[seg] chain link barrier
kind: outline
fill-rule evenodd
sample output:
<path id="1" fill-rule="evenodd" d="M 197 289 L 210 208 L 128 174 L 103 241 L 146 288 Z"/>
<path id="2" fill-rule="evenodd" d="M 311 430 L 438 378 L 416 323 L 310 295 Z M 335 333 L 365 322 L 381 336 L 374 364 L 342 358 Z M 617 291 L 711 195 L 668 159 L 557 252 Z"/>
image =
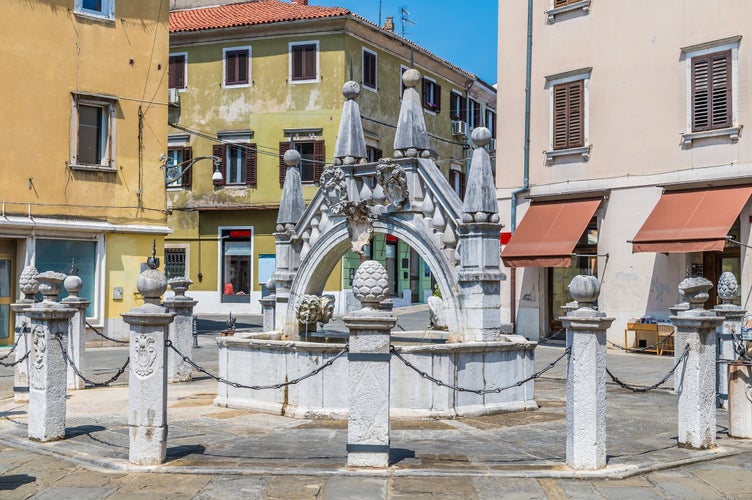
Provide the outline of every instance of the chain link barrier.
<path id="1" fill-rule="evenodd" d="M 28 351 L 20 358 L 12 362 L 7 363 L 3 361 L 0 361 L 0 365 L 4 366 L 5 367 L 13 367 L 19 364 L 24 361 L 28 358 L 30 354 L 30 350 L 26 350 Z"/>
<path id="2" fill-rule="evenodd" d="M 674 373 L 679 366 L 686 358 L 689 352 L 689 345 L 685 345 L 685 348 L 682 354 L 676 361 L 674 365 L 668 373 L 658 382 L 650 386 L 640 386 L 627 384 L 619 379 L 606 367 L 606 371 L 612 381 L 623 388 L 630 390 L 637 393 L 645 393 L 656 389 L 668 381 L 668 380 Z"/>
<path id="3" fill-rule="evenodd" d="M 113 377 L 104 382 L 100 383 L 93 381 L 84 376 L 75 365 L 72 360 L 68 355 L 67 351 L 64 346 L 62 340 L 62 335 L 58 333 L 55 338 L 60 346 L 63 356 L 67 364 L 71 366 L 75 374 L 87 384 L 91 387 L 107 387 L 117 380 L 125 371 L 130 361 L 130 355 L 122 366 Z"/>
<path id="4" fill-rule="evenodd" d="M 562 355 L 545 367 L 524 379 L 509 385 L 501 387 L 489 389 L 469 389 L 444 382 L 419 369 L 403 357 L 396 349 L 395 345 L 390 345 L 390 352 L 409 368 L 418 373 L 421 377 L 430 381 L 439 386 L 448 388 L 456 391 L 473 393 L 479 395 L 483 395 L 491 393 L 498 393 L 516 387 L 518 387 L 530 381 L 538 378 L 546 372 L 551 369 L 562 359 L 570 354 L 571 348 L 566 348 Z"/>
<path id="5" fill-rule="evenodd" d="M 121 344 L 128 344 L 130 340 L 121 340 L 112 338 L 105 335 L 104 333 L 100 332 L 93 326 L 87 321 L 85 321 L 86 326 L 91 329 L 94 333 L 103 338 L 110 341 Z"/>
<path id="6" fill-rule="evenodd" d="M 652 345 L 645 346 L 636 348 L 630 348 L 614 343 L 613 341 L 607 340 L 607 343 L 617 348 L 627 352 L 643 352 L 649 350 L 656 349 L 661 346 L 669 340 L 673 338 L 675 332 L 671 332 L 670 334 L 665 337 L 660 341 Z"/>
<path id="7" fill-rule="evenodd" d="M 16 336 L 15 342 L 14 343 L 10 350 L 4 356 L 0 357 L 0 362 L 1 362 L 7 359 L 12 355 L 13 355 L 21 339 L 25 334 L 23 333 L 21 334 Z M 2 365 L 5 366 L 9 366 L 7 365 Z"/>
<path id="8" fill-rule="evenodd" d="M 180 352 L 173 344 L 171 340 L 166 340 L 165 345 L 176 353 L 182 360 L 190 365 L 198 371 L 219 382 L 235 388 L 240 388 L 254 390 L 278 389 L 283 387 L 297 384 L 306 379 L 316 375 L 326 368 L 330 366 L 338 359 L 349 351 L 349 345 L 345 344 L 344 348 L 332 358 L 327 361 L 323 364 L 307 374 L 303 375 L 292 380 L 276 384 L 262 385 L 245 385 L 237 382 L 233 382 L 213 374 L 208 371 L 194 362 L 187 356 Z"/>

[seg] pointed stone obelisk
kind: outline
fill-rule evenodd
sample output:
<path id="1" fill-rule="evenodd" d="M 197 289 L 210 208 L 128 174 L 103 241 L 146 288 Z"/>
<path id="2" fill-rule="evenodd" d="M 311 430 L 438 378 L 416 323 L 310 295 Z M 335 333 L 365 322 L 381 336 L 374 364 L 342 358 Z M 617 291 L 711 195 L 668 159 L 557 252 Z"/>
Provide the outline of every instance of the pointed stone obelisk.
<path id="1" fill-rule="evenodd" d="M 422 104 L 421 97 L 416 88 L 421 82 L 421 75 L 416 69 L 409 69 L 402 74 L 402 81 L 405 86 L 394 141 L 394 158 L 409 157 L 427 157 L 429 145 Z"/>
<path id="2" fill-rule="evenodd" d="M 334 153 L 334 165 L 351 165 L 364 162 L 367 156 L 366 147 L 359 106 L 356 100 L 360 93 L 360 85 L 354 81 L 349 81 L 344 84 L 342 92 L 346 100 L 344 104 L 337 138 Z"/>

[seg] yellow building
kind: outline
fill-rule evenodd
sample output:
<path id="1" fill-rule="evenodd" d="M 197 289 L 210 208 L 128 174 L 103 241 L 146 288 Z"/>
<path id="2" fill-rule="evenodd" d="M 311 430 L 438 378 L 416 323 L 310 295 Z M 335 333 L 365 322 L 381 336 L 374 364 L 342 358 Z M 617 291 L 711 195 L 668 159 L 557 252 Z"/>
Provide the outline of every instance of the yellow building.
<path id="1" fill-rule="evenodd" d="M 149 0 L 10 0 L 0 3 L 0 56 L 5 76 L 0 84 L 0 114 L 3 118 L 0 153 L 4 167 L 0 195 L 0 345 L 13 342 L 12 320 L 8 305 L 19 298 L 17 280 L 24 266 L 33 265 L 40 271 L 70 272 L 73 259 L 84 284 L 81 296 L 92 301 L 87 313 L 91 325 L 107 327 L 109 334 L 122 335 L 124 330 L 119 314 L 137 304 L 136 280 L 156 238 L 158 250 L 168 232 L 160 156 L 167 152 L 168 3 Z"/>
<path id="2" fill-rule="evenodd" d="M 165 243 L 168 274 L 187 274 L 194 282 L 190 294 L 200 301 L 196 310 L 201 313 L 260 312 L 258 301 L 275 265 L 274 233 L 284 171 L 280 156 L 292 146 L 301 152 L 304 195 L 310 201 L 324 165 L 331 163 L 343 105 L 342 85 L 351 78 L 361 84 L 359 103 L 370 161 L 390 156 L 400 105 L 402 72 L 413 65 L 423 74 L 422 91 L 427 128 L 441 169 L 459 191 L 464 191 L 464 178 L 470 155 L 468 136 L 473 127 L 495 125 L 495 88 L 394 33 L 392 23 L 383 29 L 342 8 L 308 5 L 306 0 L 287 1 L 265 0 L 199 8 L 177 9 L 170 12 L 170 100 L 169 161 L 179 167 L 167 171 L 169 224 L 174 231 Z M 381 236 L 370 245 L 369 256 L 384 262 L 391 275 L 395 304 L 423 301 L 432 289 L 430 271 L 405 243 Z M 329 277 L 326 292 L 339 293 L 348 288 L 359 259 L 350 253 Z M 220 162 L 190 160 L 216 155 Z M 195 1 L 176 1 L 172 6 L 195 5 Z"/>

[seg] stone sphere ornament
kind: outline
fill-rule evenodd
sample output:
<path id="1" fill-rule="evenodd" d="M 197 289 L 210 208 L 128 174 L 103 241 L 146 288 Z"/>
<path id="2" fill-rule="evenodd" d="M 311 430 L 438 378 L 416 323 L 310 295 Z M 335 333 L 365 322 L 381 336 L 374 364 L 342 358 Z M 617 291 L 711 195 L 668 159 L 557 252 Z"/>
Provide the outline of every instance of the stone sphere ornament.
<path id="1" fill-rule="evenodd" d="M 354 81 L 347 81 L 343 86 L 342 91 L 343 95 L 346 99 L 351 100 L 357 98 L 360 94 L 361 89 L 359 84 Z"/>
<path id="2" fill-rule="evenodd" d="M 372 308 L 377 308 L 379 303 L 387 298 L 388 292 L 388 275 L 386 270 L 379 262 L 372 260 L 367 260 L 361 264 L 354 276 L 352 289 L 356 299 L 362 303 L 363 307 Z"/>
<path id="3" fill-rule="evenodd" d="M 294 167 L 298 165 L 301 159 L 300 153 L 295 149 L 289 149 L 284 153 L 283 157 L 285 164 L 289 167 Z"/>
<path id="4" fill-rule="evenodd" d="M 600 291 L 600 285 L 596 277 L 587 275 L 578 275 L 573 278 L 568 287 L 569 293 L 572 299 L 578 303 L 582 307 L 587 307 L 592 308 L 593 305 L 598 298 Z"/>
<path id="5" fill-rule="evenodd" d="M 492 138 L 491 133 L 489 129 L 485 127 L 477 127 L 472 130 L 471 136 L 472 142 L 479 147 L 483 147 L 489 144 Z"/>
<path id="6" fill-rule="evenodd" d="M 739 288 L 737 280 L 734 274 L 730 272 L 723 272 L 719 279 L 717 287 L 717 294 L 722 300 L 724 304 L 731 304 L 737 295 Z"/>
<path id="7" fill-rule="evenodd" d="M 63 286 L 68 293 L 72 297 L 78 297 L 80 292 L 82 288 L 82 280 L 79 276 L 71 274 L 66 277 L 63 282 Z"/>
<path id="8" fill-rule="evenodd" d="M 22 271 L 19 280 L 19 287 L 24 296 L 24 301 L 34 301 L 34 297 L 39 290 L 39 283 L 37 277 L 39 273 L 35 266 L 26 266 Z"/>
<path id="9" fill-rule="evenodd" d="M 421 76 L 420 72 L 415 69 L 408 69 L 403 73 L 402 77 L 402 81 L 405 87 L 412 88 L 416 88 L 421 81 Z"/>

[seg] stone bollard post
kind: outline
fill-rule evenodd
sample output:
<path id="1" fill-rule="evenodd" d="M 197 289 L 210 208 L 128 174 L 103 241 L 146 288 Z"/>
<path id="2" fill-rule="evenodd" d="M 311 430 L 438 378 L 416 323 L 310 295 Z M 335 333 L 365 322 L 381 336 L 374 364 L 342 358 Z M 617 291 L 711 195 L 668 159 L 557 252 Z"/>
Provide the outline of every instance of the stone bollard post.
<path id="1" fill-rule="evenodd" d="M 728 363 L 728 385 L 729 429 L 729 435 L 734 438 L 739 438 L 748 439 L 752 438 L 752 366 L 741 362 Z"/>
<path id="2" fill-rule="evenodd" d="M 578 275 L 571 282 L 569 286 L 570 294 L 580 307 L 560 319 L 567 330 L 567 346 L 571 349 L 567 369 L 567 436 L 566 457 L 567 465 L 575 469 L 598 469 L 606 466 L 606 331 L 614 320 L 593 309 L 593 305 L 599 296 L 600 286 L 595 277 Z"/>
<path id="3" fill-rule="evenodd" d="M 348 385 L 349 415 L 348 420 L 347 464 L 351 467 L 373 467 L 386 468 L 389 464 L 390 434 L 389 421 L 390 375 L 390 334 L 397 321 L 390 310 L 379 310 L 379 302 L 385 299 L 388 291 L 388 276 L 382 265 L 375 261 L 364 261 L 354 276 L 353 293 L 364 307 L 343 318 L 349 330 Z"/>
<path id="4" fill-rule="evenodd" d="M 686 301 L 684 296 L 683 285 L 688 282 L 689 277 L 685 277 L 678 286 L 678 291 L 680 299 L 680 302 L 669 308 L 670 316 L 677 316 L 679 312 L 689 310 L 690 307 L 689 302 Z M 684 340 L 679 338 L 675 332 L 674 337 L 674 362 L 678 363 L 685 349 L 685 345 Z M 676 392 L 681 384 L 683 375 L 682 370 L 677 369 L 674 374 L 674 387 Z"/>
<path id="5" fill-rule="evenodd" d="M 174 347 L 185 356 L 192 360 L 193 338 L 193 309 L 198 302 L 185 294 L 192 282 L 189 278 L 177 277 L 167 281 L 170 287 L 175 293 L 175 297 L 163 300 L 163 305 L 167 308 L 167 312 L 175 314 L 174 321 L 168 325 L 168 338 Z M 168 348 L 167 357 L 167 383 L 186 382 L 192 381 L 192 366 L 186 362 L 173 350 Z"/>
<path id="6" fill-rule="evenodd" d="M 678 445 L 685 448 L 702 449 L 715 447 L 716 438 L 716 411 L 715 407 L 716 371 L 716 329 L 725 319 L 716 315 L 714 311 L 704 310 L 702 306 L 709 296 L 708 291 L 713 285 L 710 281 L 701 277 L 685 279 L 680 286 L 691 308 L 669 318 L 676 327 L 677 349 L 681 346 L 688 346 L 688 352 L 684 364 L 678 368 L 682 374 L 681 382 L 676 388 L 678 395 Z M 677 356 L 682 356 L 686 348 L 682 347 Z"/>
<path id="7" fill-rule="evenodd" d="M 717 315 L 725 317 L 718 341 L 718 356 L 716 390 L 717 396 L 717 406 L 724 409 L 729 409 L 729 369 L 728 362 L 736 361 L 737 357 L 734 348 L 734 335 L 741 335 L 741 323 L 746 312 L 743 308 L 732 303 L 737 294 L 739 287 L 735 276 L 729 272 L 725 272 L 720 276 L 717 288 L 718 296 L 722 299 L 722 303 L 713 308 Z"/>
<path id="8" fill-rule="evenodd" d="M 39 273 L 34 266 L 26 266 L 20 275 L 19 286 L 21 291 L 25 296 L 17 302 L 9 306 L 15 314 L 15 323 L 14 332 L 16 339 L 15 361 L 19 362 L 15 365 L 13 390 L 15 402 L 27 402 L 29 398 L 29 372 L 31 353 L 30 330 L 30 320 L 26 314 L 27 310 L 35 304 L 35 296 L 39 288 L 37 277 Z M 18 361 L 25 358 L 23 361 Z"/>
<path id="9" fill-rule="evenodd" d="M 85 361 L 85 355 L 86 310 L 91 302 L 78 295 L 82 287 L 82 281 L 79 276 L 72 274 L 65 278 L 63 285 L 69 295 L 60 301 L 75 311 L 74 315 L 71 319 L 70 332 L 68 339 L 67 351 L 69 358 L 78 369 L 80 373 L 84 373 Z M 81 378 L 77 376 L 72 366 L 69 364 L 67 368 L 67 389 L 72 390 L 84 389 L 85 383 Z"/>
<path id="10" fill-rule="evenodd" d="M 166 373 L 167 353 L 165 343 L 168 337 L 168 326 L 175 315 L 160 305 L 160 298 L 166 289 L 167 283 L 165 275 L 156 269 L 160 261 L 153 256 L 156 252 L 154 248 L 152 256 L 147 262 L 149 268 L 140 275 L 137 282 L 137 288 L 144 298 L 145 304 L 122 314 L 123 320 L 130 325 L 130 356 L 128 421 L 129 425 L 129 462 L 139 465 L 156 465 L 162 463 L 166 457 L 167 419 L 167 377 Z"/>
<path id="11" fill-rule="evenodd" d="M 27 309 L 26 313 L 31 321 L 30 341 L 32 349 L 30 356 L 28 426 L 28 437 L 32 440 L 45 442 L 62 439 L 65 435 L 66 401 L 66 362 L 63 351 L 67 345 L 69 322 L 76 311 L 55 301 L 65 276 L 64 274 L 48 271 L 38 275 L 39 289 L 44 296 L 44 301 Z"/>

